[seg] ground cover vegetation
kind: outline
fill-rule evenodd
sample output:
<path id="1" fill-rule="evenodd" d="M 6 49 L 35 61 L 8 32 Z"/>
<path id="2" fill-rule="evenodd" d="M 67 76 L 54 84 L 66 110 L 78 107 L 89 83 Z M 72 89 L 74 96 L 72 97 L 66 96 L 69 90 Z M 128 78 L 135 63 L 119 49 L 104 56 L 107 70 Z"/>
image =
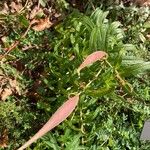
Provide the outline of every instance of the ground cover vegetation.
<path id="1" fill-rule="evenodd" d="M 43 137 L 39 139 L 27 148 L 29 150 L 81 150 L 146 150 L 150 149 L 150 143 L 147 141 L 139 141 L 140 135 L 145 120 L 149 118 L 150 112 L 150 47 L 150 4 L 149 0 L 145 1 L 126 1 L 82 0 L 84 1 L 73 0 L 69 1 L 65 0 L 26 0 L 17 0 L 15 1 L 0 1 L 0 8 L 0 98 L 0 150 L 13 150 L 18 148 L 31 138 L 49 119 L 55 112 L 67 99 L 80 93 L 78 104 L 69 117 Z M 89 57 L 93 54 L 99 54 L 99 52 L 105 56 L 97 61 L 95 57 Z M 84 67 L 82 63 L 87 59 L 89 58 L 92 64 L 88 65 L 89 61 Z"/>

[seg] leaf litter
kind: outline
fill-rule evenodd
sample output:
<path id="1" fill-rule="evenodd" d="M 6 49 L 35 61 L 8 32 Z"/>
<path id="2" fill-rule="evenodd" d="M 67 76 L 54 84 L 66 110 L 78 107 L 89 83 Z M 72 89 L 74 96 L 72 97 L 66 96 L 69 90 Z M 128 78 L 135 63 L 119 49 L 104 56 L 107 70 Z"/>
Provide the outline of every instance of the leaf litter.
<path id="1" fill-rule="evenodd" d="M 21 91 L 19 87 L 19 84 L 15 78 L 14 80 L 12 79 L 4 76 L 0 76 L 0 86 L 1 84 L 0 89 L 0 97 L 2 101 L 4 101 L 10 96 L 15 93 L 17 93 L 19 96 L 21 93 Z"/>

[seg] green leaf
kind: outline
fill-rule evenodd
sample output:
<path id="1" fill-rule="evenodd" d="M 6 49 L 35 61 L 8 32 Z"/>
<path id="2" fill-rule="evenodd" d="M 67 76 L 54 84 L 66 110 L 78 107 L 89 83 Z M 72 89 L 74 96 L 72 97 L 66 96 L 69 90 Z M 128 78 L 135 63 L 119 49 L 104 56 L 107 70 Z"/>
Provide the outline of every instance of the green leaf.
<path id="1" fill-rule="evenodd" d="M 145 28 L 150 28 L 150 20 L 149 22 L 145 22 L 144 25 Z"/>
<path id="2" fill-rule="evenodd" d="M 139 33 L 139 37 L 142 42 L 144 43 L 146 40 L 146 39 L 142 33 Z"/>
<path id="3" fill-rule="evenodd" d="M 56 138 L 52 135 L 54 134 L 49 133 L 46 137 L 45 135 L 42 139 L 44 144 L 45 143 L 49 148 L 53 148 L 53 150 L 60 150 L 60 146 L 59 148 Z"/>
<path id="4" fill-rule="evenodd" d="M 44 8 L 46 5 L 46 0 L 39 0 L 39 2 Z"/>
<path id="5" fill-rule="evenodd" d="M 126 51 L 130 51 L 134 52 L 138 50 L 136 49 L 135 45 L 131 44 L 124 44 L 124 46 L 123 46 L 125 50 Z"/>
<path id="6" fill-rule="evenodd" d="M 122 59 L 123 59 L 122 62 L 123 65 L 130 65 L 137 64 L 144 63 L 144 60 L 142 58 L 138 58 L 134 56 L 123 56 Z"/>
<path id="7" fill-rule="evenodd" d="M 85 25 L 85 26 L 90 33 L 91 31 L 94 27 L 95 26 L 91 19 L 89 17 L 85 16 L 82 18 L 81 17 L 83 25 Z"/>
<path id="8" fill-rule="evenodd" d="M 101 88 L 94 90 L 90 89 L 90 91 L 88 88 L 85 92 L 85 94 L 95 97 L 106 96 L 104 95 L 109 94 L 114 90 L 113 86 L 112 88 L 108 87 L 103 87 L 105 88 Z"/>
<path id="9" fill-rule="evenodd" d="M 122 66 L 123 69 L 121 74 L 124 76 L 128 76 L 135 75 L 136 77 L 137 74 L 144 73 L 149 70 L 150 70 L 150 62 L 142 62 L 144 63 L 139 63 L 128 66 L 129 65 Z"/>
<path id="10" fill-rule="evenodd" d="M 19 21 L 21 24 L 22 25 L 25 27 L 28 27 L 29 26 L 29 22 L 24 15 L 20 15 L 19 17 Z"/>
<path id="11" fill-rule="evenodd" d="M 99 49 L 98 48 L 97 43 L 96 40 L 97 42 L 97 37 L 98 31 L 97 33 L 97 28 L 94 28 L 91 33 L 89 42 L 89 46 L 92 51 Z"/>
<path id="12" fill-rule="evenodd" d="M 96 26 L 100 27 L 102 24 L 103 23 L 107 21 L 107 19 L 106 18 L 109 12 L 108 11 L 104 12 L 99 8 L 98 8 L 92 13 L 91 18 L 91 19 L 95 22 Z"/>

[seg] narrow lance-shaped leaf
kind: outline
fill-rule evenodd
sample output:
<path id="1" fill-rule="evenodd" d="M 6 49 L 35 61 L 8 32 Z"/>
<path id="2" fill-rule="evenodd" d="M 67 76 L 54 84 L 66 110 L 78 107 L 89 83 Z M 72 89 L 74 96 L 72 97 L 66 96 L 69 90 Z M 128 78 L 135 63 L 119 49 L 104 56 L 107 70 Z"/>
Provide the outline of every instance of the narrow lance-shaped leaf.
<path id="1" fill-rule="evenodd" d="M 58 109 L 52 116 L 48 121 L 34 136 L 21 147 L 17 150 L 24 150 L 26 148 L 38 139 L 42 137 L 44 135 L 49 131 L 60 124 L 62 122 L 72 113 L 78 103 L 79 99 L 79 94 L 75 96 L 70 98 L 60 107 Z"/>
<path id="2" fill-rule="evenodd" d="M 79 67 L 77 71 L 79 72 L 84 68 L 93 63 L 99 60 L 105 59 L 103 58 L 107 56 L 107 53 L 103 51 L 97 51 L 95 52 L 94 52 L 88 56 L 87 57 Z"/>

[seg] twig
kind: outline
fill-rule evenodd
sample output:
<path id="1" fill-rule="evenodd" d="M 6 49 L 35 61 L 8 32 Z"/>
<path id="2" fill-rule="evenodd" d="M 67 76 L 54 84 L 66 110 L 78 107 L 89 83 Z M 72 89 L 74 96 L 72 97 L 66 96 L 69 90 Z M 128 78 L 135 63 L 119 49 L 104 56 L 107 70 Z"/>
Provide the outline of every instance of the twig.
<path id="1" fill-rule="evenodd" d="M 3 58 L 13 49 L 19 44 L 19 41 L 18 40 L 14 42 L 9 48 L 5 49 L 7 52 L 1 57 Z"/>
<path id="2" fill-rule="evenodd" d="M 102 70 L 101 68 L 96 74 L 93 79 L 89 81 L 83 89 L 84 92 L 88 87 L 89 87 L 91 83 L 95 81 L 98 77 Z"/>
<path id="3" fill-rule="evenodd" d="M 5 49 L 7 51 L 4 55 L 0 56 L 0 61 L 2 59 L 10 53 L 10 52 L 21 42 L 18 40 L 14 42 L 10 47 Z M 22 34 L 21 39 L 25 38 L 25 36 L 26 36 L 28 32 L 31 27 L 32 23 L 30 23 L 27 29 L 23 35 Z"/>
<path id="4" fill-rule="evenodd" d="M 90 81 L 89 82 L 84 88 L 83 91 L 88 87 L 89 87 L 89 86 L 92 82 L 96 80 L 100 73 L 101 73 L 102 69 L 100 69 L 92 80 Z"/>
<path id="5" fill-rule="evenodd" d="M 38 0 L 38 5 L 37 7 L 39 10 L 40 6 L 40 0 Z"/>
<path id="6" fill-rule="evenodd" d="M 94 5 L 91 0 L 88 0 L 91 5 L 92 9 L 95 10 L 96 10 L 96 9 Z"/>
<path id="7" fill-rule="evenodd" d="M 26 0 L 26 2 L 24 6 L 24 7 L 21 8 L 18 13 L 21 13 L 26 6 L 27 8 L 28 2 L 30 0 Z"/>
<path id="8" fill-rule="evenodd" d="M 33 48 L 37 48 L 35 45 L 31 46 L 33 45 L 29 45 L 29 46 L 22 48 L 22 51 L 26 51 Z"/>
<path id="9" fill-rule="evenodd" d="M 30 29 L 32 24 L 34 23 L 31 22 L 28 27 L 24 34 L 23 34 L 21 38 L 25 38 L 25 37 Z"/>
<path id="10" fill-rule="evenodd" d="M 129 83 L 121 77 L 118 71 L 116 71 L 118 70 L 114 68 L 115 73 L 116 77 L 119 81 L 122 86 L 125 87 L 127 84 L 130 89 L 130 93 L 131 93 L 135 92 L 133 90 L 133 88 L 130 83 Z M 106 59 L 105 61 L 112 69 L 113 67 Z"/>
<path id="11" fill-rule="evenodd" d="M 123 86 L 126 84 L 126 81 L 122 79 L 122 78 L 117 70 L 113 68 L 113 67 L 106 59 L 105 61 L 109 66 L 115 70 L 116 78 L 120 81 Z"/>

